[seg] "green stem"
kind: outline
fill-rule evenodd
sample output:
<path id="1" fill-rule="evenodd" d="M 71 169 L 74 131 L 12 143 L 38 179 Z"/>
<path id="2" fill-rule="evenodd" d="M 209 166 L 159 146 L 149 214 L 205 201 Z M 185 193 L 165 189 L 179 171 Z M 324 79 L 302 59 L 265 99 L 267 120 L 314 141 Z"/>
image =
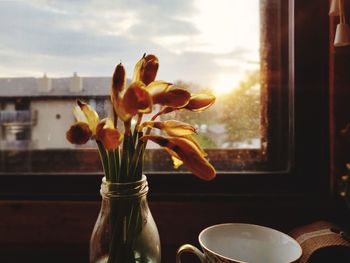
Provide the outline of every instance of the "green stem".
<path id="1" fill-rule="evenodd" d="M 143 159 L 147 143 L 147 141 L 145 142 L 137 140 L 137 145 L 131 161 L 131 175 L 134 179 L 135 180 L 140 180 L 142 175 L 143 163 Z M 159 116 L 163 113 L 160 110 L 158 113 L 154 115 L 151 119 L 151 121 L 153 121 Z M 141 138 L 143 136 L 143 132 L 139 131 L 138 133 L 137 131 L 137 139 Z M 152 129 L 151 127 L 148 127 L 145 134 L 149 135 Z M 135 133 L 139 128 L 139 126 L 141 122 L 141 118 L 139 118 L 137 128 L 135 127 Z"/>
<path id="2" fill-rule="evenodd" d="M 138 138 L 137 134 L 138 136 L 138 132 L 143 116 L 143 114 L 139 114 L 138 117 L 137 122 L 134 128 L 133 135 L 133 139 L 135 146 Z"/>
<path id="3" fill-rule="evenodd" d="M 137 237 L 138 233 L 140 233 L 142 229 L 141 223 L 136 225 L 140 212 L 141 214 L 139 203 L 139 201 L 129 200 L 119 201 L 121 200 L 111 200 L 110 207 L 110 235 L 110 245 L 108 263 L 134 263 L 136 262 L 133 249 L 134 242 Z"/>
<path id="4" fill-rule="evenodd" d="M 110 174 L 109 178 L 112 183 L 116 183 L 117 178 L 116 173 L 116 159 L 114 154 L 114 150 L 109 150 L 108 152 L 109 168 L 109 174 Z"/>
<path id="5" fill-rule="evenodd" d="M 141 157 L 142 152 L 141 150 L 143 146 L 144 142 L 138 140 L 137 143 L 137 145 L 131 161 L 130 168 L 131 166 L 131 174 L 135 181 L 136 180 L 138 179 L 137 173 L 137 169 L 140 157 Z M 142 132 L 138 132 L 138 138 L 142 137 L 143 135 L 143 133 Z M 140 177 L 139 179 L 141 179 Z"/>
<path id="6" fill-rule="evenodd" d="M 116 177 L 116 181 L 119 182 L 120 178 L 120 149 L 118 146 L 118 148 L 114 150 L 115 163 Z"/>
<path id="7" fill-rule="evenodd" d="M 130 138 L 130 134 L 125 134 L 123 144 L 121 161 L 119 179 L 120 177 L 120 182 L 124 182 L 127 180 L 128 174 L 129 155 L 128 150 L 129 142 Z"/>
<path id="8" fill-rule="evenodd" d="M 108 156 L 106 151 L 101 141 L 97 140 L 96 141 L 96 145 L 97 143 L 99 153 L 103 168 L 105 176 L 107 181 L 109 181 L 109 165 Z"/>

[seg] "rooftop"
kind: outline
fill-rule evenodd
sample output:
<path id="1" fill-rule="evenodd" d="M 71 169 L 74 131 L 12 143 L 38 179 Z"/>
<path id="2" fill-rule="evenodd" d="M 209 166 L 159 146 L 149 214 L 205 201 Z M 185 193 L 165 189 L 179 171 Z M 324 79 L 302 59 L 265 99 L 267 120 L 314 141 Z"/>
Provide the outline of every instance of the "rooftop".
<path id="1" fill-rule="evenodd" d="M 43 78 L 26 77 L 22 78 L 0 78 L 0 98 L 23 97 L 43 97 L 47 98 L 52 97 L 95 97 L 108 96 L 110 92 L 111 77 L 81 77 L 82 83 L 82 89 L 74 92 L 70 91 L 70 85 L 72 79 L 71 77 L 63 78 L 51 78 L 51 89 L 48 91 L 40 91 L 39 84 L 40 86 L 40 82 Z"/>

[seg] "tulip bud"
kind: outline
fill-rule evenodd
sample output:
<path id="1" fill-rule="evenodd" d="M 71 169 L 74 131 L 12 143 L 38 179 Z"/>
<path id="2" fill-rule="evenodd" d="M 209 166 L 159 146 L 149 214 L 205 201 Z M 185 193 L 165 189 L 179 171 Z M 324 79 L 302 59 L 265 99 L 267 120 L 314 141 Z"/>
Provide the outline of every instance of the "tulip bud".
<path id="1" fill-rule="evenodd" d="M 106 150 L 110 150 L 115 149 L 121 144 L 123 137 L 123 136 L 119 131 L 119 130 L 114 127 L 112 119 L 106 118 L 102 120 L 101 120 L 97 126 L 96 131 L 96 139 L 101 141 L 104 146 Z"/>
<path id="2" fill-rule="evenodd" d="M 154 104 L 159 104 L 167 106 L 176 108 L 180 108 L 186 106 L 188 103 L 191 96 L 191 94 L 187 91 L 183 89 L 180 89 L 177 88 L 156 94 L 153 96 L 153 100 Z"/>
<path id="3" fill-rule="evenodd" d="M 215 96 L 207 94 L 201 93 L 203 94 L 193 94 L 190 99 L 188 103 L 184 108 L 185 109 L 186 109 L 197 112 L 203 111 L 211 106 L 215 101 Z"/>
<path id="4" fill-rule="evenodd" d="M 161 130 L 165 132 L 170 136 L 187 136 L 196 133 L 196 129 L 192 126 L 186 123 L 180 121 L 174 120 L 169 120 L 165 121 L 161 121 L 163 122 L 157 121 L 148 121 L 143 123 L 141 127 L 141 128 L 145 127 L 156 128 Z"/>
<path id="5" fill-rule="evenodd" d="M 118 94 L 124 89 L 126 83 L 126 79 L 125 74 L 126 76 L 125 70 L 122 64 L 120 62 L 116 67 L 113 75 L 112 82 L 112 91 Z"/>
<path id="6" fill-rule="evenodd" d="M 216 174 L 215 168 L 212 166 L 199 150 L 197 146 L 193 144 L 190 140 L 180 137 L 170 137 L 168 138 L 160 136 L 154 135 L 145 135 L 139 139 L 143 141 L 150 140 L 158 144 L 171 150 L 172 151 L 167 151 L 171 154 L 172 152 L 176 153 L 175 158 L 180 159 L 187 168 L 195 175 L 200 178 L 204 180 L 211 180 L 215 178 Z"/>
<path id="7" fill-rule="evenodd" d="M 141 81 L 145 83 L 146 86 L 155 80 L 159 66 L 159 61 L 157 57 L 154 55 L 150 54 L 146 56 L 145 55 L 145 60 L 143 68 L 143 70 L 141 70 Z"/>

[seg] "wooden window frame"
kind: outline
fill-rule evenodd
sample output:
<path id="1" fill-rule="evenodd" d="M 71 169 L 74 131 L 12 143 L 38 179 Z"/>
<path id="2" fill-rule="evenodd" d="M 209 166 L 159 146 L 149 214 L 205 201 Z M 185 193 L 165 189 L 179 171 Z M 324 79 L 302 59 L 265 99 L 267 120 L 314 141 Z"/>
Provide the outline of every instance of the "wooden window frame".
<path id="1" fill-rule="evenodd" d="M 328 12 L 328 1 L 309 0 L 311 1 L 294 0 L 294 18 L 293 22 L 294 34 L 293 51 L 292 55 L 295 61 L 294 69 L 289 64 L 290 60 L 286 57 L 282 57 L 282 64 L 286 65 L 289 73 L 294 75 L 294 89 L 286 92 L 293 92 L 294 104 L 286 114 L 294 113 L 290 116 L 294 121 L 294 131 L 286 130 L 293 133 L 292 140 L 287 142 L 293 146 L 289 156 L 290 162 L 287 169 L 264 172 L 229 172 L 219 173 L 214 181 L 204 182 L 194 177 L 180 174 L 152 173 L 147 174 L 150 185 L 150 198 L 157 200 L 177 200 L 196 199 L 200 200 L 215 199 L 228 199 L 239 196 L 282 195 L 322 195 L 330 193 L 329 184 L 329 106 L 328 98 L 329 68 L 328 64 L 329 58 L 328 34 L 329 22 L 326 17 Z M 59 174 L 33 173 L 9 174 L 3 173 L 0 177 L 0 199 L 34 199 L 57 200 L 99 200 L 99 189 L 102 173 L 69 173 Z M 288 145 L 282 144 L 272 156 L 276 159 Z M 289 38 L 284 34 L 282 41 L 285 45 Z M 272 126 L 271 132 L 279 131 L 280 127 Z M 289 119 L 284 119 L 282 126 L 289 125 Z M 281 15 L 287 15 L 288 9 L 284 9 Z M 277 94 L 272 93 L 270 103 Z M 269 105 L 270 113 L 273 109 L 273 105 Z M 275 138 L 272 132 L 270 140 Z M 282 80 L 290 82 L 290 78 Z M 276 119 L 271 121 L 277 123 Z M 285 112 L 281 114 L 285 116 Z"/>

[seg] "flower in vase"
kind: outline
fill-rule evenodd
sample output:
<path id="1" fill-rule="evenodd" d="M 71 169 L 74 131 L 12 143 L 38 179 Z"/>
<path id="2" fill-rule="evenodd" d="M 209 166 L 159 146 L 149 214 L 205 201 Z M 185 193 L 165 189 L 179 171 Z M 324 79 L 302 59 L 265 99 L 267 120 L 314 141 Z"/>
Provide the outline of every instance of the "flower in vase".
<path id="1" fill-rule="evenodd" d="M 120 144 L 122 139 L 122 135 L 119 130 L 115 128 L 112 121 L 108 118 L 100 120 L 98 115 L 96 111 L 89 105 L 77 99 L 77 104 L 73 110 L 77 123 L 71 126 L 66 135 L 67 140 L 74 144 L 85 144 L 89 139 L 94 138 L 101 141 L 106 149 L 110 149 L 117 148 Z"/>
<path id="2" fill-rule="evenodd" d="M 176 168 L 183 164 L 196 176 L 205 180 L 212 180 L 215 176 L 215 169 L 207 159 L 207 155 L 191 135 L 196 133 L 195 128 L 188 124 L 177 120 L 157 121 L 158 117 L 174 111 L 190 110 L 196 112 L 200 112 L 210 107 L 215 101 L 215 96 L 208 94 L 192 94 L 184 89 L 166 81 L 156 79 L 159 66 L 159 59 L 153 54 L 144 54 L 140 60 L 136 63 L 130 85 L 126 86 L 126 72 L 124 67 L 120 62 L 116 67 L 112 78 L 111 97 L 111 102 L 113 106 L 113 117 L 100 120 L 96 112 L 87 104 L 78 100 L 73 112 L 78 121 L 68 131 L 66 135 L 70 142 L 76 144 L 84 144 L 90 139 L 96 140 L 103 165 L 107 181 L 116 182 L 128 182 L 139 180 L 142 175 L 143 159 L 148 139 L 163 147 L 170 155 Z M 160 110 L 154 114 L 150 120 L 143 121 L 143 114 L 152 113 L 155 104 L 160 105 Z M 153 129 L 158 129 L 167 136 L 152 134 Z M 137 124 L 132 127 L 132 121 Z M 122 125 L 122 131 L 117 130 Z"/>

